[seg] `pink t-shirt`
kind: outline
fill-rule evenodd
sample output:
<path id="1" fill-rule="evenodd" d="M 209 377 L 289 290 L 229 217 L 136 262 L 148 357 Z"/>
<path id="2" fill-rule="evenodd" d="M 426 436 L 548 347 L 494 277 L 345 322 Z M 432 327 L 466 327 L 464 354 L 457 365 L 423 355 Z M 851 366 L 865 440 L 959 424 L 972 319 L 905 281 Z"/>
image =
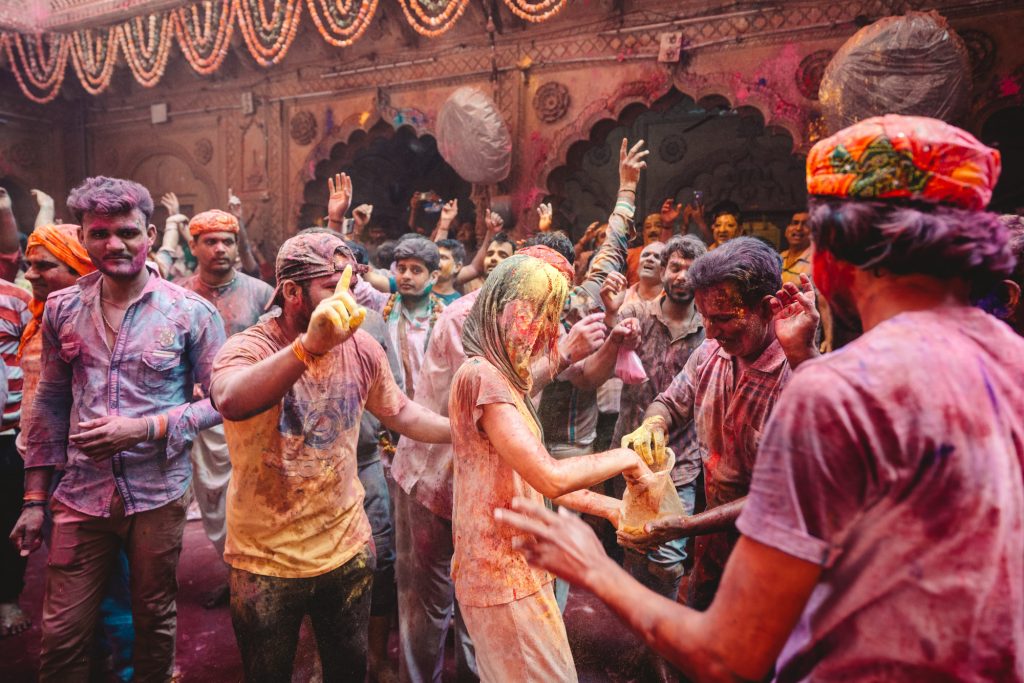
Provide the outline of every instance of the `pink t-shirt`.
<path id="1" fill-rule="evenodd" d="M 514 405 L 537 437 L 541 435 L 521 395 L 493 365 L 478 356 L 466 361 L 455 374 L 452 385 L 449 406 L 454 452 L 453 558 L 452 573 L 457 599 L 463 606 L 484 607 L 505 604 L 535 593 L 553 579 L 548 573 L 529 567 L 521 553 L 513 548 L 513 539 L 527 535 L 510 526 L 498 523 L 493 516 L 494 509 L 510 507 L 513 497 L 521 496 L 543 505 L 543 496 L 529 485 L 496 451 L 479 424 L 484 405 L 502 403 Z"/>
<path id="2" fill-rule="evenodd" d="M 902 314 L 883 323 L 839 351 L 802 365 L 782 394 L 763 435 L 747 503 L 737 525 L 742 534 L 792 556 L 822 565 L 823 574 L 777 662 L 777 680 L 854 681 L 1024 681 L 1024 341 L 1003 323 L 976 309 L 959 308 Z"/>

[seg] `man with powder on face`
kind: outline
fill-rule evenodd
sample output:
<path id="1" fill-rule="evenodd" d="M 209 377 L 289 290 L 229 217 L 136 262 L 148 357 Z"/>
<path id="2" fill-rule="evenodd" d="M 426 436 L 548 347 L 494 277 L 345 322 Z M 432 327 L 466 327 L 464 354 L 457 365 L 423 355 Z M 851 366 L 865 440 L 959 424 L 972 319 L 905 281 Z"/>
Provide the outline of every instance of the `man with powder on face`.
<path id="1" fill-rule="evenodd" d="M 192 474 L 187 449 L 198 431 L 219 423 L 220 417 L 207 400 L 192 402 L 194 384 L 207 389 L 214 354 L 224 341 L 223 324 L 217 311 L 202 298 L 162 279 L 146 265 L 146 258 L 157 232 L 149 223 L 154 204 L 146 188 L 130 181 L 99 176 L 90 178 L 70 193 L 67 206 L 81 226 L 81 240 L 97 270 L 48 298 L 42 321 L 42 371 L 26 442 L 26 499 L 46 501 L 54 468 L 63 466 L 64 474 L 51 499 L 54 522 L 43 611 L 40 681 L 74 681 L 88 678 L 90 640 L 109 568 L 123 544 L 127 552 L 135 634 L 134 666 L 136 681 L 168 680 L 174 666 L 176 573 Z M 23 554 L 39 547 L 42 517 L 37 509 L 27 508 L 13 534 Z"/>
<path id="2" fill-rule="evenodd" d="M 177 284 L 194 292 L 216 307 L 222 318 L 227 336 L 236 334 L 255 324 L 271 300 L 273 289 L 270 285 L 237 270 L 239 221 L 230 213 L 214 209 L 196 214 L 188 223 L 190 250 L 197 260 L 197 271 Z M 199 433 L 192 445 L 193 486 L 207 536 L 216 549 L 219 557 L 223 558 L 226 531 L 225 498 L 231 471 L 229 454 L 222 425 L 216 425 Z M 227 585 L 222 585 L 209 596 L 204 605 L 210 608 L 228 603 Z"/>
<path id="3" fill-rule="evenodd" d="M 325 681 L 357 681 L 366 675 L 367 633 L 374 562 L 370 525 L 362 505 L 363 489 L 357 477 L 356 451 L 362 410 L 369 409 L 385 427 L 425 442 L 450 442 L 449 421 L 409 400 L 396 385 L 383 349 L 359 327 L 366 313 L 355 302 L 350 289 L 354 257 L 341 239 L 329 233 L 307 232 L 285 241 L 277 257 L 277 280 L 274 301 L 282 307 L 247 330 L 232 337 L 217 356 L 211 390 L 213 401 L 222 414 L 233 467 L 227 502 L 228 529 L 225 554 L 230 570 L 232 620 L 247 680 L 290 681 L 301 621 L 308 613 L 315 633 Z"/>
<path id="4" fill-rule="evenodd" d="M 776 681 L 1024 681 L 1024 341 L 1004 323 L 970 305 L 971 285 L 995 286 L 1013 273 L 1014 259 L 1006 226 L 985 210 L 1000 172 L 1000 155 L 965 132 L 934 119 L 891 115 L 864 120 L 817 143 L 807 157 L 807 175 L 815 280 L 836 318 L 856 318 L 865 332 L 855 341 L 800 368 L 784 391 L 765 430 L 745 508 L 737 523 L 741 535 L 711 609 L 700 614 L 651 594 L 630 581 L 604 554 L 589 530 L 534 506 L 509 520 L 532 539 L 522 547 L 531 560 L 590 588 L 642 637 L 696 680 L 762 680 L 774 670 Z"/>

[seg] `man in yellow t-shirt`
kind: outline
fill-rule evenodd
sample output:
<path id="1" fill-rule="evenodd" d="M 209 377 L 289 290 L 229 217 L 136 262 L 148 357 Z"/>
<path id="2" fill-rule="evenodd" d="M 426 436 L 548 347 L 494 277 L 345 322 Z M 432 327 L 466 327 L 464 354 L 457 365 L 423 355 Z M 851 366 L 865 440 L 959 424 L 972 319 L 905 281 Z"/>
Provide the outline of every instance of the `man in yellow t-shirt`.
<path id="1" fill-rule="evenodd" d="M 271 301 L 282 309 L 233 337 L 216 357 L 210 396 L 222 414 L 233 471 L 228 493 L 225 561 L 230 565 L 231 619 L 242 656 L 246 680 L 290 680 L 301 620 L 308 613 L 318 642 L 325 680 L 362 680 L 365 675 L 370 591 L 375 563 L 370 526 L 362 505 L 364 491 L 357 477 L 356 448 L 362 410 L 369 409 L 387 428 L 430 443 L 451 441 L 449 421 L 407 399 L 395 383 L 381 346 L 358 328 L 365 314 L 349 293 L 354 258 L 341 239 L 327 232 L 306 232 L 286 241 L 277 257 L 277 288 Z"/>

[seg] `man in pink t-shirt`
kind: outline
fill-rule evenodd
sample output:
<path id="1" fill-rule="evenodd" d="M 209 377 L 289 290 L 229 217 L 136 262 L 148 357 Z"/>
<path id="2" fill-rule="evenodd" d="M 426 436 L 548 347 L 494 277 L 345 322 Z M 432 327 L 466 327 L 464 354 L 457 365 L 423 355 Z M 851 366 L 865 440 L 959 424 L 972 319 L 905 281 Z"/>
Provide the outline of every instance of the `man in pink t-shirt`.
<path id="1" fill-rule="evenodd" d="M 815 145 L 807 160 L 815 280 L 837 319 L 863 327 L 863 335 L 840 350 L 802 365 L 782 393 L 762 437 L 747 501 L 736 526 L 742 534 L 728 562 L 716 598 L 707 612 L 697 613 L 656 596 L 634 584 L 606 558 L 588 529 L 524 502 L 500 516 L 536 536 L 522 548 L 530 561 L 588 587 L 691 678 L 706 680 L 763 679 L 773 670 L 779 681 L 1024 681 L 1024 341 L 1002 322 L 970 306 L 971 284 L 1003 280 L 1015 267 L 1007 228 L 984 210 L 999 174 L 1000 156 L 963 131 L 932 119 L 891 115 L 865 120 Z"/>

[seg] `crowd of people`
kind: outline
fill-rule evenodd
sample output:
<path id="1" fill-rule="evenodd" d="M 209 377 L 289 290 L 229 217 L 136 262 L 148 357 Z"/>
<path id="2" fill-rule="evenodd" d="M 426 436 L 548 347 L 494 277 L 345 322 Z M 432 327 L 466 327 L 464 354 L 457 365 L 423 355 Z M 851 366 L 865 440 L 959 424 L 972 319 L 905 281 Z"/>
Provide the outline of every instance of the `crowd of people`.
<path id="1" fill-rule="evenodd" d="M 620 144 L 618 189 L 608 221 L 588 227 L 575 245 L 545 203 L 532 236 L 507 234 L 502 217 L 481 203 L 477 222 L 459 222 L 459 204 L 422 192 L 413 197 L 408 233 L 391 241 L 367 205 L 352 207 L 352 179 L 340 173 L 329 179 L 326 224 L 301 230 L 282 244 L 271 269 L 250 243 L 238 198 L 187 218 L 173 192 L 159 199 L 169 213 L 162 237 L 152 223 L 154 201 L 146 188 L 128 179 L 91 176 L 66 197 L 70 223 L 56 222 L 53 200 L 38 191 L 39 216 L 23 248 L 7 193 L 0 190 L 0 352 L 3 356 L 2 519 L 9 534 L 0 569 L 0 636 L 22 633 L 30 623 L 18 603 L 28 555 L 47 545 L 39 678 L 43 681 L 87 681 L 98 637 L 106 637 L 123 680 L 168 681 L 174 677 L 177 569 L 189 507 L 194 499 L 206 534 L 228 569 L 228 584 L 210 598 L 210 607 L 227 602 L 247 681 L 291 681 L 301 623 L 310 620 L 325 681 L 440 681 L 451 629 L 459 681 L 574 681 L 578 676 L 562 616 L 571 584 L 591 590 L 650 646 L 651 665 L 662 680 L 1024 680 L 1024 219 L 986 212 L 1000 169 L 999 154 L 957 128 L 926 118 L 887 116 L 866 120 L 817 143 L 807 158 L 808 207 L 794 207 L 784 250 L 744 233 L 739 206 L 663 203 L 657 213 L 637 216 L 636 193 L 646 169 L 644 142 Z M 437 205 L 436 226 L 415 220 L 425 200 Z M 397 618 L 398 667 L 388 659 L 388 635 Z"/>

